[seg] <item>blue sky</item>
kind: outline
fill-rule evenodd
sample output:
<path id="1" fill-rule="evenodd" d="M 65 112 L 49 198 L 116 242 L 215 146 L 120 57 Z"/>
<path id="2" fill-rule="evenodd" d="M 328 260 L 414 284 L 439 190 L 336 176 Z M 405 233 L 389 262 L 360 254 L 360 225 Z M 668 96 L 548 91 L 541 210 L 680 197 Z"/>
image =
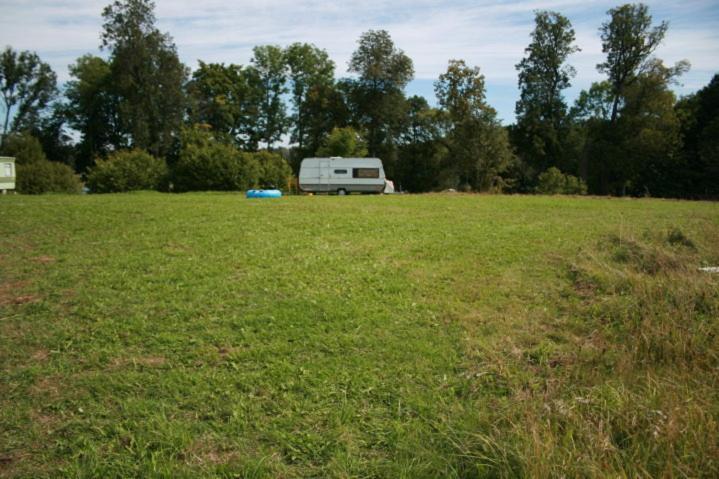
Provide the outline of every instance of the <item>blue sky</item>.
<path id="1" fill-rule="evenodd" d="M 204 61 L 247 64 L 253 45 L 266 44 L 286 45 L 296 41 L 313 43 L 327 50 L 335 62 L 337 77 L 346 76 L 347 63 L 361 33 L 369 29 L 387 29 L 395 41 L 414 61 L 415 79 L 407 89 L 409 94 L 421 94 L 434 103 L 433 82 L 445 68 L 449 59 L 461 59 L 480 67 L 486 78 L 488 100 L 498 111 L 505 124 L 514 121 L 514 104 L 518 96 L 515 65 L 522 57 L 532 29 L 534 12 L 543 9 L 557 10 L 569 17 L 577 33 L 577 44 L 583 50 L 570 58 L 578 73 L 566 95 L 571 102 L 580 90 L 601 78 L 594 65 L 603 60 L 598 28 L 606 18 L 606 11 L 621 2 L 615 1 L 548 0 L 509 1 L 465 0 L 366 0 L 359 2 L 304 0 L 262 0 L 240 1 L 218 0 L 156 0 L 159 28 L 173 35 L 182 62 L 195 69 L 199 58 Z M 16 49 L 36 51 L 57 73 L 60 81 L 68 80 L 68 65 L 84 53 L 98 53 L 102 8 L 110 1 L 72 0 L 0 0 L 0 46 L 9 45 Z M 669 64 L 687 58 L 693 67 L 675 88 L 678 94 L 690 93 L 704 86 L 719 69 L 719 2 L 715 0 L 689 0 L 685 1 L 647 1 L 656 23 L 665 19 L 671 24 L 664 43 L 656 54 Z"/>

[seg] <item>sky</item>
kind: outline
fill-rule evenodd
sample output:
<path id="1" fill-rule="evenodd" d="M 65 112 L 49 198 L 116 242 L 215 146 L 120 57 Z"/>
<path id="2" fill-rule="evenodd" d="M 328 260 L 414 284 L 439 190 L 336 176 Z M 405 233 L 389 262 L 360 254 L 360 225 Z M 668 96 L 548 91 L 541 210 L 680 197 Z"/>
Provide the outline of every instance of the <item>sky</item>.
<path id="1" fill-rule="evenodd" d="M 534 11 L 548 9 L 557 11 L 568 17 L 573 24 L 581 51 L 571 56 L 569 62 L 578 72 L 565 96 L 569 102 L 594 81 L 604 79 L 595 66 L 604 60 L 598 29 L 607 18 L 607 10 L 618 5 L 619 1 L 546 0 L 507 1 L 493 0 L 372 0 L 354 1 L 284 0 L 155 0 L 159 28 L 173 37 L 181 60 L 192 69 L 197 68 L 197 61 L 248 64 L 254 45 L 268 44 L 287 45 L 294 42 L 308 42 L 326 50 L 335 62 L 337 77 L 347 76 L 347 64 L 361 33 L 370 29 L 387 29 L 395 42 L 414 62 L 415 78 L 407 88 L 407 93 L 423 95 L 435 105 L 433 83 L 451 59 L 463 59 L 470 65 L 479 66 L 486 79 L 488 102 L 498 110 L 499 116 L 505 124 L 514 122 L 514 106 L 518 97 L 516 65 L 522 58 L 534 25 Z M 61 83 L 69 79 L 68 66 L 85 53 L 100 54 L 101 11 L 110 0 L 0 0 L 0 46 L 8 45 L 17 50 L 33 50 L 53 68 Z M 693 66 L 674 88 L 678 95 L 691 93 L 706 85 L 719 69 L 719 0 L 646 1 L 656 23 L 666 20 L 670 25 L 664 42 L 655 54 L 670 65 L 684 58 Z"/>

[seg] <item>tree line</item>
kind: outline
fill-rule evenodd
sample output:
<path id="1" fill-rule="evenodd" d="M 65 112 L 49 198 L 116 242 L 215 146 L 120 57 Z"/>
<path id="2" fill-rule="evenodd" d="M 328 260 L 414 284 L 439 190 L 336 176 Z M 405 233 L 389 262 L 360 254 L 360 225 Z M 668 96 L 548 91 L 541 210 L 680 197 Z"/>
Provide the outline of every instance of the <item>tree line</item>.
<path id="1" fill-rule="evenodd" d="M 257 46 L 248 65 L 202 62 L 192 72 L 180 61 L 172 38 L 157 28 L 152 0 L 117 0 L 104 8 L 100 47 L 105 56 L 83 55 L 70 66 L 70 79 L 59 92 L 55 72 L 34 53 L 6 48 L 0 58 L 0 86 L 4 108 L 0 151 L 18 157 L 18 184 L 26 192 L 55 190 L 78 190 L 77 172 L 93 192 L 154 188 L 182 191 L 210 189 L 230 190 L 269 185 L 285 187 L 304 156 L 375 156 L 382 159 L 388 176 L 405 191 L 420 192 L 452 188 L 469 191 L 533 192 L 702 198 L 719 197 L 719 75 L 697 93 L 678 99 L 670 88 L 690 66 L 685 60 L 669 67 L 653 55 L 667 33 L 668 23 L 655 24 L 645 4 L 627 4 L 611 9 L 599 29 L 605 60 L 596 67 L 606 78 L 580 93 L 572 106 L 563 96 L 576 74 L 570 57 L 580 50 L 570 19 L 555 11 L 535 12 L 535 25 L 523 58 L 516 65 L 520 95 L 516 105 L 516 122 L 505 128 L 486 99 L 485 78 L 478 67 L 453 59 L 435 82 L 436 108 L 419 96 L 407 96 L 404 89 L 414 76 L 413 62 L 383 29 L 363 32 L 347 67 L 351 77 L 336 78 L 336 66 L 325 50 L 308 43 Z"/>

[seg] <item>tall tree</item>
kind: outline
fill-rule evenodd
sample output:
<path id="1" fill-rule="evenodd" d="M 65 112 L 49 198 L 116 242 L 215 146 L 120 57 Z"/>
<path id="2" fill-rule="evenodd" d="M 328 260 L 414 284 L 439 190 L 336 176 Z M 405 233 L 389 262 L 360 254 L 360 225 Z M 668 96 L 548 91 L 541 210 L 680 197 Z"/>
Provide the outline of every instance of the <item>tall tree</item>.
<path id="1" fill-rule="evenodd" d="M 574 112 L 589 118 L 580 123 L 586 138 L 581 170 L 587 174 L 586 178 L 591 192 L 603 194 L 648 194 L 671 195 L 670 189 L 659 186 L 661 176 L 669 180 L 666 171 L 676 166 L 678 139 L 678 122 L 671 108 L 675 100 L 669 86 L 674 78 L 688 69 L 688 62 L 680 62 L 672 68 L 666 67 L 651 55 L 665 36 L 668 26 L 665 21 L 654 27 L 646 4 L 624 4 L 608 11 L 609 19 L 600 29 L 606 61 L 596 66 L 598 70 L 607 74 L 607 81 L 596 85 L 588 92 L 581 93 Z"/>
<path id="2" fill-rule="evenodd" d="M 282 96 L 288 92 L 286 85 L 287 79 L 287 67 L 282 49 L 274 45 L 257 46 L 253 50 L 252 67 L 251 72 L 254 76 L 255 82 L 259 82 L 263 94 L 257 120 L 261 138 L 269 150 L 277 142 L 281 140 L 282 135 L 287 131 L 287 118 L 286 109 Z"/>
<path id="3" fill-rule="evenodd" d="M 2 131 L 0 137 L 0 147 L 6 136 L 10 133 L 32 128 L 38 124 L 41 115 L 57 93 L 56 82 L 56 76 L 48 64 L 41 61 L 37 54 L 28 51 L 16 52 L 9 46 L 0 55 L 0 92 L 2 96 Z"/>
<path id="4" fill-rule="evenodd" d="M 370 30 L 361 35 L 357 48 L 350 59 L 349 72 L 358 74 L 359 78 L 354 87 L 352 97 L 355 104 L 355 124 L 366 132 L 369 154 L 375 156 L 383 156 L 389 175 L 393 173 L 396 137 L 398 136 L 405 108 L 404 88 L 413 77 L 414 73 L 412 60 L 401 50 L 396 47 L 388 32 L 384 30 Z"/>
<path id="5" fill-rule="evenodd" d="M 531 35 L 532 41 L 525 50 L 526 56 L 516 65 L 519 75 L 520 98 L 516 105 L 517 125 L 514 130 L 515 143 L 523 160 L 540 172 L 552 166 L 556 166 L 563 170 L 568 170 L 566 154 L 563 147 L 563 141 L 566 136 L 566 105 L 562 96 L 562 91 L 570 86 L 570 80 L 575 74 L 574 68 L 565 63 L 569 55 L 580 50 L 574 45 L 575 34 L 568 19 L 559 13 L 540 10 L 535 17 L 535 28 Z"/>
<path id="6" fill-rule="evenodd" d="M 612 88 L 613 100 L 610 120 L 613 124 L 617 119 L 620 103 L 626 88 L 636 81 L 638 75 L 654 50 L 658 47 L 664 37 L 668 27 L 668 22 L 663 22 L 652 28 L 652 18 L 645 4 L 637 4 L 626 4 L 607 11 L 611 18 L 600 27 L 603 52 L 608 55 L 606 61 L 596 66 L 599 71 L 607 74 Z"/>
<path id="7" fill-rule="evenodd" d="M 293 125 L 291 141 L 297 143 L 299 152 L 303 155 L 314 153 L 308 151 L 307 145 L 310 140 L 311 131 L 318 129 L 321 119 L 312 115 L 312 104 L 314 100 L 311 96 L 330 89 L 334 82 L 334 63 L 329 57 L 326 51 L 306 43 L 294 43 L 285 49 L 285 60 L 289 69 L 289 79 L 291 83 L 293 110 L 292 121 Z"/>
<path id="8" fill-rule="evenodd" d="M 67 83 L 65 93 L 67 100 L 65 111 L 70 127 L 81 133 L 81 138 L 78 147 L 78 155 L 76 167 L 79 171 L 84 171 L 93 164 L 96 157 L 103 157 L 114 148 L 127 146 L 124 141 L 118 116 L 118 104 L 117 97 L 113 94 L 111 80 L 111 67 L 110 63 L 99 57 L 87 54 L 81 57 L 70 68 L 71 80 Z"/>
<path id="9" fill-rule="evenodd" d="M 154 2 L 150 0 L 116 0 L 103 10 L 102 48 L 109 50 L 110 58 L 112 92 L 116 96 L 121 134 L 131 146 L 146 149 L 155 155 L 165 155 L 170 151 L 177 138 L 185 110 L 185 100 L 183 88 L 187 75 L 187 69 L 179 60 L 174 43 L 169 35 L 162 33 L 155 27 Z"/>
<path id="10" fill-rule="evenodd" d="M 426 99 L 419 96 L 413 96 L 407 99 L 408 107 L 399 139 L 398 162 L 394 179 L 398 188 L 412 192 L 424 192 L 429 191 L 437 187 L 441 164 L 447 153 L 446 147 L 441 140 L 444 133 L 442 126 L 442 112 L 435 108 L 430 107 Z"/>
<path id="11" fill-rule="evenodd" d="M 486 103 L 484 78 L 478 67 L 470 67 L 462 60 L 450 60 L 447 71 L 441 75 L 435 85 L 435 92 L 446 117 L 448 133 L 447 140 L 449 151 L 447 164 L 454 175 L 455 186 L 466 187 L 481 191 L 503 187 L 502 173 L 514 159 L 508 140 L 507 132 L 496 118 L 496 110 Z"/>

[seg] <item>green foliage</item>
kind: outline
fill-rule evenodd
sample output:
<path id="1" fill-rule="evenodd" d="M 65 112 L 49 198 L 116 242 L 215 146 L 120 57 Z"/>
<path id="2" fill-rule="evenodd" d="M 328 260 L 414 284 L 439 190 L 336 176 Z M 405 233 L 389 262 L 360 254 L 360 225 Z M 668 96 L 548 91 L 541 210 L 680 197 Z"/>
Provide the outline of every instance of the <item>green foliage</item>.
<path id="1" fill-rule="evenodd" d="M 438 110 L 430 107 L 426 99 L 414 95 L 407 100 L 408 112 L 399 139 L 399 147 L 398 164 L 393 179 L 397 188 L 411 192 L 424 192 L 433 190 L 437 187 L 443 160 L 447 158 L 446 148 L 442 143 L 442 113 Z"/>
<path id="2" fill-rule="evenodd" d="M 47 114 L 42 116 L 37 124 L 27 132 L 38 138 L 47 157 L 51 161 L 63 163 L 74 168 L 77 167 L 78 159 L 76 144 L 76 139 L 66 126 L 67 117 L 66 108 L 66 104 L 58 101 L 52 104 Z"/>
<path id="3" fill-rule="evenodd" d="M 48 160 L 38 139 L 28 133 L 15 133 L 8 136 L 2 148 L 2 155 L 16 158 L 16 192 L 27 194 L 62 193 L 79 193 L 82 188 L 82 183 L 69 165 Z"/>
<path id="4" fill-rule="evenodd" d="M 260 137 L 265 143 L 267 148 L 271 148 L 276 142 L 280 141 L 282 136 L 287 130 L 288 123 L 285 105 L 281 96 L 288 92 L 286 85 L 288 69 L 283 51 L 279 46 L 271 45 L 264 46 L 258 46 L 253 49 L 253 54 L 251 71 L 254 75 L 262 95 L 258 110 L 257 127 Z"/>
<path id="5" fill-rule="evenodd" d="M 278 153 L 266 151 L 260 151 L 255 153 L 246 153 L 243 155 L 247 162 L 255 162 L 259 164 L 259 173 L 257 182 L 260 187 L 287 190 L 292 175 L 292 171 L 286 160 Z"/>
<path id="6" fill-rule="evenodd" d="M 346 157 L 366 157 L 368 152 L 366 143 L 361 134 L 351 127 L 334 128 L 323 142 L 320 148 L 316 151 L 316 156 L 323 157 L 337 156 Z"/>
<path id="7" fill-rule="evenodd" d="M 679 194 L 683 196 L 710 198 L 719 198 L 719 74 L 716 74 L 708 85 L 695 94 L 680 100 L 675 109 L 681 125 L 681 133 L 684 144 L 682 155 L 684 162 L 680 171 L 674 173 L 682 178 L 681 184 L 682 190 Z"/>
<path id="8" fill-rule="evenodd" d="M 567 17 L 555 12 L 541 11 L 535 15 L 535 27 L 530 45 L 525 49 L 526 56 L 516 67 L 519 73 L 520 99 L 516 103 L 517 125 L 514 131 L 516 144 L 521 158 L 537 170 L 541 171 L 551 166 L 567 166 L 570 162 L 565 141 L 567 135 L 566 112 L 567 108 L 561 92 L 570 86 L 570 80 L 575 74 L 574 68 L 565 64 L 568 56 L 580 50 L 574 45 L 575 33 Z"/>
<path id="9" fill-rule="evenodd" d="M 119 129 L 118 106 L 118 101 L 112 90 L 112 73 L 111 64 L 102 58 L 88 54 L 81 57 L 69 68 L 72 79 L 67 83 L 65 93 L 67 100 L 65 113 L 69 126 L 81 133 L 81 140 L 78 146 L 79 156 L 76 167 L 83 172 L 92 165 L 96 157 L 105 155 L 114 148 L 127 147 L 126 143 Z"/>
<path id="10" fill-rule="evenodd" d="M 112 101 L 116 103 L 118 122 L 116 133 L 122 138 L 128 138 L 128 145 L 115 145 L 116 147 L 129 146 L 144 149 L 155 155 L 164 156 L 171 150 L 177 134 L 182 124 L 186 103 L 183 87 L 187 76 L 187 69 L 179 60 L 176 49 L 169 35 L 162 33 L 155 27 L 154 2 L 147 0 L 117 0 L 103 9 L 102 47 L 110 52 L 110 82 L 112 94 Z"/>
<path id="11" fill-rule="evenodd" d="M 286 48 L 284 52 L 286 62 L 288 67 L 294 111 L 291 119 L 293 124 L 291 141 L 298 143 L 298 149 L 302 156 L 310 156 L 316 149 L 316 144 L 312 146 L 312 137 L 319 131 L 329 132 L 322 115 L 315 111 L 314 104 L 317 100 L 312 96 L 324 95 L 333 89 L 334 83 L 334 63 L 329 57 L 326 51 L 310 44 L 302 43 L 294 43 Z"/>
<path id="12" fill-rule="evenodd" d="M 370 30 L 362 34 L 358 42 L 358 46 L 351 58 L 348 71 L 358 74 L 363 82 L 370 84 L 374 88 L 387 91 L 392 89 L 402 90 L 413 77 L 414 73 L 412 60 L 401 50 L 397 49 L 388 32 L 384 30 Z"/>
<path id="13" fill-rule="evenodd" d="M 61 193 L 80 193 L 82 189 L 82 183 L 71 167 L 61 163 L 41 159 L 27 163 L 17 164 L 16 179 L 16 192 L 26 194 Z"/>
<path id="14" fill-rule="evenodd" d="M 137 149 L 133 150 L 124 150 L 113 153 L 106 159 L 98 159 L 93 167 L 89 171 L 87 178 L 87 185 L 92 193 L 105 193 L 124 192 L 142 190 L 158 190 L 167 179 L 168 171 L 164 160 L 157 158 L 142 150 Z"/>
<path id="15" fill-rule="evenodd" d="M 0 150 L 0 155 L 5 156 L 15 157 L 17 169 L 17 191 L 22 193 L 37 194 L 52 192 L 78 193 L 83 186 L 70 166 L 54 161 L 49 161 L 39 140 L 31 134 L 25 133 L 13 133 L 6 138 L 4 145 Z"/>
<path id="16" fill-rule="evenodd" d="M 582 91 L 571 113 L 576 120 L 575 131 L 583 139 L 584 147 L 581 153 L 580 170 L 587 178 L 592 192 L 601 194 L 675 196 L 682 196 L 681 176 L 676 173 L 682 170 L 681 155 L 680 119 L 674 107 L 676 100 L 670 86 L 676 77 L 686 71 L 687 66 L 681 62 L 671 68 L 665 66 L 657 59 L 645 64 L 643 72 L 629 85 L 624 88 L 619 113 L 615 121 L 611 121 L 612 96 L 609 82 L 595 83 L 587 93 Z"/>
<path id="17" fill-rule="evenodd" d="M 57 93 L 56 82 L 56 75 L 52 70 L 49 65 L 41 61 L 37 54 L 29 51 L 16 52 L 9 45 L 0 54 L 0 90 L 2 101 L 2 116 L 0 120 L 2 127 L 0 134 L 0 148 L 8 134 L 33 128 L 38 125 L 42 113 Z M 14 115 L 11 122 L 11 110 Z"/>
<path id="18" fill-rule="evenodd" d="M 484 76 L 480 74 L 478 67 L 471 68 L 462 60 L 451 60 L 446 73 L 443 73 L 435 84 L 435 91 L 446 119 L 448 132 L 447 139 L 449 153 L 446 162 L 449 175 L 442 186 L 465 189 L 469 188 L 479 191 L 489 191 L 502 185 L 501 175 L 515 159 L 510 147 L 507 132 L 496 118 L 496 111 L 486 103 Z"/>
<path id="19" fill-rule="evenodd" d="M 258 121 L 262 100 L 264 96 L 256 70 L 249 68 L 243 68 L 239 65 L 209 64 L 200 61 L 198 69 L 194 71 L 188 86 L 189 100 L 189 119 L 191 123 L 209 125 L 216 133 L 229 135 L 238 147 L 251 151 L 256 150 L 262 135 Z"/>
<path id="20" fill-rule="evenodd" d="M 686 193 L 686 185 L 682 185 L 682 161 L 679 117 L 674 109 L 675 99 L 670 87 L 676 78 L 688 70 L 688 62 L 682 61 L 668 68 L 661 61 L 651 56 L 665 35 L 667 28 L 666 22 L 654 27 L 645 4 L 622 5 L 609 11 L 610 19 L 601 28 L 604 51 L 608 59 L 598 66 L 599 71 L 607 73 L 607 81 L 593 84 L 590 90 L 580 93 L 571 115 L 575 123 L 571 129 L 573 150 L 579 158 L 579 172 L 587 181 L 590 191 L 596 194 L 678 196 Z"/>
<path id="21" fill-rule="evenodd" d="M 304 133 L 306 137 L 301 147 L 293 150 L 292 161 L 293 169 L 297 172 L 302 159 L 314 155 L 334 128 L 341 127 L 350 123 L 351 111 L 347 93 L 348 83 L 342 80 L 331 85 L 318 84 L 310 88 L 307 94 L 304 113 L 306 121 Z"/>
<path id="22" fill-rule="evenodd" d="M 609 10 L 610 20 L 604 23 L 600 28 L 603 51 L 607 56 L 606 61 L 596 66 L 599 71 L 607 74 L 612 90 L 613 99 L 610 121 L 615 122 L 617 117 L 621 99 L 625 93 L 624 89 L 634 82 L 642 67 L 662 41 L 668 28 L 668 22 L 662 22 L 659 26 L 652 27 L 652 19 L 646 4 L 638 3 L 636 4 L 625 4 Z"/>
<path id="23" fill-rule="evenodd" d="M 174 190 L 179 192 L 192 191 L 217 190 L 223 191 L 242 190 L 258 186 L 259 180 L 262 173 L 262 167 L 255 155 L 244 155 L 234 146 L 217 138 L 213 133 L 200 127 L 185 128 L 181 136 L 179 158 L 172 168 L 171 179 Z"/>
<path id="24" fill-rule="evenodd" d="M 46 161 L 47 159 L 42 147 L 38 139 L 31 135 L 26 133 L 15 133 L 7 137 L 2 147 L 1 151 L 3 156 L 8 156 L 15 157 L 17 165 L 29 164 L 41 161 Z"/>
<path id="25" fill-rule="evenodd" d="M 364 132 L 369 154 L 383 159 L 385 170 L 391 177 L 394 173 L 396 154 L 396 140 L 400 132 L 406 107 L 404 93 L 404 88 L 414 75 L 413 61 L 401 50 L 396 47 L 388 32 L 384 30 L 369 30 L 360 36 L 357 49 L 353 52 L 349 65 L 349 71 L 359 75 L 359 79 L 349 85 L 349 102 L 352 106 L 354 119 L 353 126 Z"/>
<path id="26" fill-rule="evenodd" d="M 581 195 L 587 193 L 587 185 L 581 180 L 574 176 L 565 174 L 555 167 L 551 167 L 539 175 L 537 191 L 543 194 L 568 194 Z"/>
<path id="27" fill-rule="evenodd" d="M 612 87 L 608 80 L 600 82 L 593 82 L 588 90 L 582 90 L 579 95 L 570 113 L 571 117 L 576 121 L 603 120 L 608 121 L 611 117 L 612 99 Z"/>

